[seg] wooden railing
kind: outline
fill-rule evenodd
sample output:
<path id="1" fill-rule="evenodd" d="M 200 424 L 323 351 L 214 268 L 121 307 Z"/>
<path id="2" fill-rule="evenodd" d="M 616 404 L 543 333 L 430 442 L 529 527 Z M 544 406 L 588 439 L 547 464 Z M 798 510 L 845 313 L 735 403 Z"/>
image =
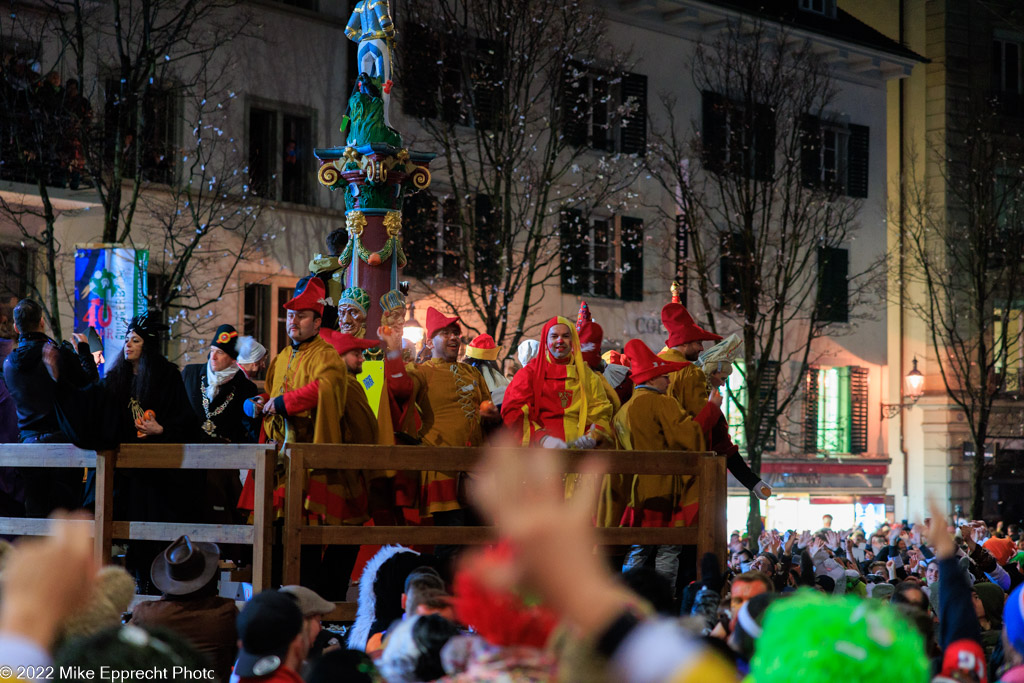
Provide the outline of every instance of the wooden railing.
<path id="1" fill-rule="evenodd" d="M 125 445 L 115 451 L 85 451 L 66 444 L 0 444 L 0 467 L 96 468 L 96 501 L 94 521 L 83 523 L 83 530 L 94 536 L 97 561 L 110 562 L 112 539 L 170 541 L 185 533 L 197 541 L 253 545 L 253 586 L 256 591 L 270 587 L 275 451 L 259 445 Z M 410 446 L 323 445 L 299 444 L 287 447 L 284 454 L 287 465 L 286 498 L 283 534 L 283 583 L 299 583 L 302 545 L 372 545 L 398 543 L 406 545 L 477 545 L 493 542 L 496 537 L 493 527 L 377 526 L 309 526 L 304 522 L 304 470 L 403 470 L 474 471 L 483 449 Z M 255 508 L 252 525 L 233 525 L 113 520 L 113 482 L 115 469 L 255 469 Z M 660 528 L 600 528 L 599 541 L 605 545 L 662 544 L 697 546 L 698 557 L 709 551 L 722 554 L 726 546 L 726 460 L 711 453 L 615 451 L 606 453 L 609 474 L 696 475 L 701 509 L 696 527 Z M 48 520 L 0 517 L 0 536 L 45 535 Z M 330 619 L 351 620 L 355 613 L 355 603 L 340 603 Z M 586 453 L 566 451 L 567 471 L 574 471 Z"/>
<path id="2" fill-rule="evenodd" d="M 293 444 L 286 449 L 288 468 L 285 518 L 283 583 L 299 583 L 301 549 L 302 545 L 379 545 L 395 543 L 406 545 L 480 545 L 496 541 L 495 530 L 491 527 L 440 526 L 310 526 L 305 524 L 302 489 L 305 470 L 408 470 L 473 471 L 483 449 L 434 447 Z M 599 530 L 600 542 L 606 545 L 696 545 L 698 558 L 707 552 L 717 552 L 721 558 L 727 543 L 726 526 L 726 460 L 711 453 L 651 451 L 614 451 L 606 453 L 609 474 L 693 475 L 697 477 L 700 510 L 696 527 L 642 528 L 604 528 Z M 324 620 L 349 621 L 355 616 L 355 603 L 339 603 L 337 609 Z M 567 471 L 572 471 L 587 453 L 570 450 L 567 455 Z"/>
<path id="3" fill-rule="evenodd" d="M 93 522 L 82 522 L 83 530 L 94 537 L 96 557 L 100 563 L 110 562 L 112 539 L 170 541 L 184 534 L 197 542 L 248 544 L 253 548 L 253 585 L 255 590 L 269 588 L 270 578 L 273 509 L 271 503 L 276 452 L 261 445 L 213 445 L 195 444 L 125 445 L 116 451 L 85 451 L 68 444 L 0 444 L 0 465 L 15 467 L 76 468 L 95 468 L 96 502 Z M 255 470 L 255 508 L 252 525 L 235 525 L 113 520 L 113 485 L 115 469 L 148 469 Z M 49 522 L 44 519 L 0 517 L 0 536 L 45 535 Z"/>

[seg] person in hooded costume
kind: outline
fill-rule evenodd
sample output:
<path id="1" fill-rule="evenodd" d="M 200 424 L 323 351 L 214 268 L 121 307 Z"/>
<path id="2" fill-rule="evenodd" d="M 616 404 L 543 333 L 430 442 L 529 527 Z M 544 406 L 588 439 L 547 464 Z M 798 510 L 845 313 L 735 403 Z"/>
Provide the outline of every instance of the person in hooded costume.
<path id="1" fill-rule="evenodd" d="M 771 496 L 771 488 L 752 472 L 739 453 L 739 447 L 732 443 L 728 430 L 728 425 L 720 408 L 722 399 L 717 389 L 708 391 L 708 377 L 697 362 L 703 349 L 703 341 L 721 342 L 723 337 L 705 330 L 697 325 L 685 307 L 679 303 L 671 302 L 663 307 L 661 315 L 663 324 L 669 333 L 665 349 L 658 354 L 663 360 L 685 364 L 682 368 L 670 374 L 667 394 L 678 402 L 682 409 L 699 423 L 704 431 L 706 441 L 711 450 L 727 458 L 727 467 L 737 480 L 762 500 Z"/>
<path id="2" fill-rule="evenodd" d="M 501 412 L 503 421 L 523 445 L 537 445 L 549 448 L 594 448 L 600 445 L 614 445 L 612 426 L 613 406 L 599 377 L 586 364 L 581 353 L 579 338 L 572 321 L 557 315 L 547 322 L 542 331 L 540 352 L 517 373 L 506 390 Z"/>
<path id="3" fill-rule="evenodd" d="M 621 401 L 615 389 L 604 374 L 606 364 L 602 357 L 603 329 L 599 324 L 594 321 L 587 302 L 582 300 L 576 322 L 576 328 L 579 338 L 581 354 L 585 363 L 598 377 L 613 408 L 613 414 L 618 411 L 621 406 Z"/>
<path id="4" fill-rule="evenodd" d="M 703 430 L 672 398 L 666 395 L 670 374 L 684 369 L 682 363 L 662 360 L 640 340 L 630 340 L 625 348 L 636 387 L 631 398 L 616 415 L 614 423 L 621 447 L 627 450 L 642 450 L 703 451 L 705 447 Z M 639 527 L 663 527 L 694 526 L 698 513 L 698 492 L 695 477 L 685 475 L 648 475 L 633 475 L 630 502 L 622 521 L 622 526 Z M 627 570 L 644 564 L 649 556 L 654 556 L 656 571 L 667 578 L 674 587 L 678 572 L 680 546 L 635 546 L 629 550 L 623 569 Z"/>

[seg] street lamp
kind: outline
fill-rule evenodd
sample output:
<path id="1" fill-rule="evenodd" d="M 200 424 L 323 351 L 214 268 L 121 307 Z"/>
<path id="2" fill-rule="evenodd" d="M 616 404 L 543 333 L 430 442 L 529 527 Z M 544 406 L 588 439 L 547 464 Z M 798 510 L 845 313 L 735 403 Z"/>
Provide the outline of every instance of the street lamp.
<path id="1" fill-rule="evenodd" d="M 411 301 L 409 305 L 408 318 L 404 324 L 402 337 L 407 340 L 416 348 L 421 343 L 425 335 L 425 331 L 416 319 L 414 314 L 415 306 Z"/>
<path id="2" fill-rule="evenodd" d="M 904 386 L 900 403 L 894 404 L 881 403 L 881 419 L 891 418 L 898 414 L 902 409 L 912 407 L 920 398 L 923 394 L 925 377 L 917 368 L 917 360 L 915 356 L 912 362 L 912 370 L 908 373 L 904 379 Z"/>

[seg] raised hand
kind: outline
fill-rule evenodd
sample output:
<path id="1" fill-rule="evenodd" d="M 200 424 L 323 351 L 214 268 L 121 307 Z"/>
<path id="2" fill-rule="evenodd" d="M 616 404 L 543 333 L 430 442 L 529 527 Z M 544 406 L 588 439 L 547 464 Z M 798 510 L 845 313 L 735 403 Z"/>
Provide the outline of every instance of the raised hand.
<path id="1" fill-rule="evenodd" d="M 826 535 L 825 543 L 828 548 L 833 551 L 837 550 L 839 548 L 840 542 L 839 534 L 832 530 L 828 530 L 825 535 Z"/>

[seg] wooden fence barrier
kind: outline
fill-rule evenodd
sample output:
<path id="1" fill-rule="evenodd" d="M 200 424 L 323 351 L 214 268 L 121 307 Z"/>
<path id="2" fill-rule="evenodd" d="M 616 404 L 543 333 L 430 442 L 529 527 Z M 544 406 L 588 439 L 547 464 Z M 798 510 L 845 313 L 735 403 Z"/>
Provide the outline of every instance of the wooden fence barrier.
<path id="1" fill-rule="evenodd" d="M 299 583 L 301 547 L 305 545 L 372 545 L 397 543 L 419 545 L 475 545 L 493 542 L 496 537 L 493 527 L 436 526 L 309 526 L 304 523 L 303 496 L 304 470 L 414 470 L 473 471 L 483 449 L 444 447 L 292 444 L 286 450 L 288 469 L 283 543 L 285 584 Z M 708 552 L 722 553 L 727 545 L 726 524 L 726 459 L 705 452 L 608 451 L 608 473 L 615 474 L 693 475 L 698 479 L 700 510 L 696 527 L 646 528 L 605 528 L 599 530 L 600 542 L 607 545 L 696 545 L 699 558 Z M 324 620 L 348 621 L 354 618 L 356 603 L 338 603 L 336 610 Z M 569 472 L 587 454 L 570 450 L 567 454 Z"/>
<path id="2" fill-rule="evenodd" d="M 250 544 L 253 549 L 253 586 L 256 591 L 270 587 L 270 573 L 273 511 L 271 501 L 276 452 L 261 445 L 227 445 L 181 444 L 124 445 L 115 451 L 89 451 L 79 449 L 70 444 L 0 444 L 0 466 L 60 468 L 95 468 L 96 498 L 94 521 L 83 523 L 83 530 L 94 536 L 96 559 L 102 564 L 110 562 L 112 539 L 170 541 L 185 533 L 193 540 L 203 542 Z M 114 521 L 113 516 L 113 492 L 114 470 L 119 469 L 152 469 L 255 470 L 255 508 L 252 525 L 233 525 L 166 522 Z M 44 519 L 0 517 L 0 536 L 45 535 L 49 522 Z"/>
<path id="3" fill-rule="evenodd" d="M 94 536 L 97 561 L 110 562 L 112 539 L 170 541 L 185 533 L 197 541 L 244 544 L 253 546 L 253 588 L 258 591 L 270 587 L 275 451 L 260 445 L 153 444 L 121 446 L 118 450 L 96 452 L 78 449 L 69 444 L 0 444 L 0 467 L 96 468 L 96 507 L 93 521 L 82 521 L 83 531 Z M 483 449 L 410 446 L 323 445 L 299 444 L 286 448 L 287 469 L 286 500 L 283 536 L 283 583 L 299 583 L 301 545 L 372 545 L 398 543 L 409 545 L 479 545 L 496 540 L 493 527 L 376 526 L 307 526 L 303 514 L 304 493 L 302 489 L 305 469 L 473 471 Z M 248 469 L 256 471 L 254 524 L 232 525 L 168 522 L 117 521 L 113 519 L 113 485 L 115 469 Z M 663 528 L 609 528 L 599 530 L 600 543 L 611 545 L 666 544 L 696 546 L 698 554 L 723 551 L 726 546 L 726 460 L 711 453 L 616 451 L 608 453 L 608 472 L 614 474 L 696 475 L 701 503 L 697 527 Z M 0 535 L 13 536 L 45 535 L 49 522 L 43 519 L 0 517 Z M 355 603 L 343 603 L 326 619 L 351 620 L 355 613 Z M 566 452 L 570 472 L 586 453 Z"/>

